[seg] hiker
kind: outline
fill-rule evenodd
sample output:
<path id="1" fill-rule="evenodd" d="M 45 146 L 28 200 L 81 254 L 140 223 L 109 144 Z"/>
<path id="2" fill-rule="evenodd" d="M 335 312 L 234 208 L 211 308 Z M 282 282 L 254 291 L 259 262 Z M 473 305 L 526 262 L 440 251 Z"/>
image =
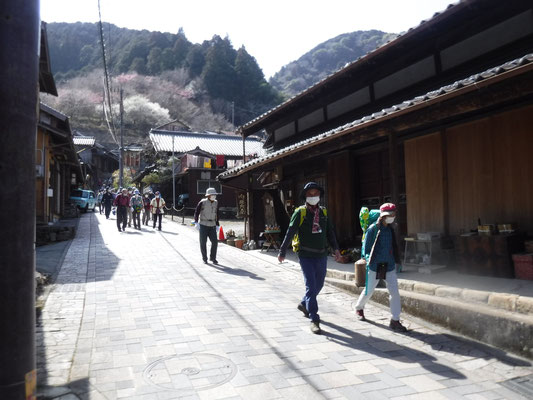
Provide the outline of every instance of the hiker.
<path id="1" fill-rule="evenodd" d="M 133 216 L 132 208 L 130 207 L 128 207 L 127 211 L 128 227 L 131 227 L 131 224 Z M 134 189 L 130 188 L 128 190 L 128 197 L 130 200 L 130 202 L 133 195 L 133 190 Z"/>
<path id="2" fill-rule="evenodd" d="M 132 214 L 134 226 L 135 229 L 140 230 L 141 230 L 141 228 L 140 215 L 143 208 L 143 200 L 140 194 L 139 190 L 136 189 L 133 196 L 131 197 L 130 202 L 130 209 L 132 210 Z"/>
<path id="3" fill-rule="evenodd" d="M 380 206 L 380 216 L 376 223 L 372 224 L 368 229 L 365 234 L 361 255 L 367 262 L 366 280 L 365 289 L 360 295 L 356 305 L 356 315 L 361 321 L 365 321 L 364 308 L 366 304 L 371 297 L 377 284 L 379 279 L 384 279 L 389 293 L 390 308 L 392 316 L 389 326 L 393 331 L 400 332 L 405 332 L 408 330 L 400 323 L 401 304 L 396 271 L 396 264 L 400 264 L 399 254 L 394 231 L 391 225 L 394 221 L 396 216 L 396 206 L 392 203 L 386 203 Z"/>
<path id="4" fill-rule="evenodd" d="M 114 199 L 113 195 L 114 194 L 110 193 L 109 188 L 106 188 L 105 192 L 102 196 L 102 202 L 104 206 L 105 213 L 106 219 L 109 219 L 110 214 Z"/>
<path id="5" fill-rule="evenodd" d="M 124 188 L 121 193 L 118 194 L 115 199 L 113 205 L 117 208 L 116 212 L 117 214 L 117 227 L 120 232 L 125 231 L 126 225 L 127 225 L 128 213 L 130 199 L 128 195 L 128 192 L 126 188 Z M 120 228 L 122 224 L 122 229 Z"/>
<path id="6" fill-rule="evenodd" d="M 217 193 L 215 188 L 208 188 L 204 197 L 197 205 L 194 216 L 194 223 L 199 229 L 199 239 L 202 258 L 204 263 L 207 264 L 207 239 L 208 237 L 211 243 L 210 256 L 209 260 L 215 265 L 219 263 L 216 258 L 218 242 L 217 235 L 217 227 L 219 226 L 218 205 L 216 198 Z"/>
<path id="7" fill-rule="evenodd" d="M 164 213 L 165 202 L 163 198 L 161 196 L 159 191 L 155 191 L 155 196 L 151 201 L 151 207 L 153 223 L 153 227 L 155 230 L 157 223 L 157 222 L 159 218 L 159 223 L 158 230 L 161 231 L 162 223 L 162 217 Z"/>
<path id="8" fill-rule="evenodd" d="M 318 311 L 317 297 L 323 287 L 326 275 L 328 250 L 327 245 L 329 243 L 334 253 L 335 260 L 338 261 L 341 257 L 332 224 L 325 208 L 319 206 L 320 198 L 324 193 L 324 189 L 314 182 L 309 182 L 304 187 L 301 196 L 305 201 L 305 205 L 296 208 L 291 218 L 287 232 L 279 250 L 278 259 L 280 263 L 284 261 L 288 245 L 293 241 L 293 250 L 297 252 L 305 284 L 305 294 L 297 307 L 307 317 L 311 319 L 311 331 L 316 334 L 320 333 L 320 318 Z"/>
<path id="9" fill-rule="evenodd" d="M 102 214 L 102 204 L 103 190 L 99 190 L 98 192 L 97 199 L 97 203 L 99 210 L 99 214 Z"/>
<path id="10" fill-rule="evenodd" d="M 150 220 L 150 214 L 151 204 L 150 206 L 151 200 L 148 193 L 145 193 L 144 197 L 143 198 L 143 211 L 142 222 L 144 225 L 148 225 L 148 223 Z"/>

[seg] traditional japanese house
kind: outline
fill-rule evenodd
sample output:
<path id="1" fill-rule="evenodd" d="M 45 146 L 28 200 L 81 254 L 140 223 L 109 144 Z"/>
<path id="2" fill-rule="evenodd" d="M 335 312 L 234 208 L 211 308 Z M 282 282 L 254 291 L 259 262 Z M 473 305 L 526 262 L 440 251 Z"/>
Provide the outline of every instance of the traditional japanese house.
<path id="1" fill-rule="evenodd" d="M 265 194 L 271 197 L 279 223 L 284 230 L 293 206 L 301 202 L 298 196 L 305 182 L 314 180 L 326 188 L 324 202 L 334 223 L 341 246 L 356 246 L 361 243 L 358 216 L 361 206 L 378 207 L 382 202 L 391 201 L 399 205 L 399 234 L 401 238 L 423 232 L 435 232 L 456 241 L 456 249 L 461 247 L 460 238 L 484 224 L 511 224 L 522 232 L 533 234 L 533 59 L 533 3 L 516 0 L 465 0 L 454 4 L 412 29 L 239 128 L 237 132 L 245 137 L 264 131 L 268 154 L 218 175 L 222 185 L 243 182 L 249 196 L 250 237 L 256 239 L 265 226 Z M 508 253 L 519 248 L 504 245 L 506 265 L 498 270 L 503 259 L 492 260 L 489 275 L 510 276 Z M 498 242 L 486 242 L 485 247 L 499 247 Z"/>
<path id="2" fill-rule="evenodd" d="M 220 195 L 218 197 L 220 210 L 234 216 L 237 210 L 235 189 L 229 186 L 223 188 L 216 179 L 217 175 L 231 168 L 242 164 L 246 161 L 264 154 L 263 144 L 257 137 L 249 137 L 244 140 L 240 136 L 220 134 L 209 132 L 200 133 L 194 132 L 156 129 L 150 132 L 150 139 L 156 151 L 166 153 L 169 157 L 173 154 L 178 159 L 176 167 L 176 197 L 183 195 L 180 199 L 187 199 L 188 207 L 195 207 L 199 200 L 204 197 L 207 188 L 214 187 Z"/>
<path id="3" fill-rule="evenodd" d="M 97 142 L 94 137 L 83 135 L 79 133 L 75 133 L 73 140 L 77 153 L 81 161 L 84 174 L 87 178 L 86 184 L 87 188 L 97 190 L 103 186 L 107 186 L 111 184 L 112 173 L 119 168 L 118 156 Z"/>

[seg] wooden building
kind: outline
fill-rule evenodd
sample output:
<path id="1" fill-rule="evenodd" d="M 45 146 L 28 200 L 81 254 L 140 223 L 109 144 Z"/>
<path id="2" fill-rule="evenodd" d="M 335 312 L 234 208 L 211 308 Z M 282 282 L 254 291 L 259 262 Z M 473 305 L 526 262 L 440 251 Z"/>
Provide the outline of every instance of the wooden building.
<path id="1" fill-rule="evenodd" d="M 227 215 L 235 215 L 237 211 L 237 194 L 234 187 L 222 187 L 216 179 L 217 175 L 235 166 L 242 165 L 245 161 L 263 154 L 262 142 L 258 138 L 248 137 L 244 142 L 241 136 L 219 134 L 211 132 L 200 133 L 196 132 L 172 130 L 155 129 L 150 131 L 150 139 L 156 151 L 166 153 L 170 158 L 173 153 L 176 158 L 176 197 L 186 195 L 187 202 L 186 206 L 190 208 L 195 206 L 205 195 L 207 188 L 214 187 L 217 191 L 220 210 Z M 167 191 L 167 199 L 171 197 Z M 245 155 L 243 160 L 243 151 Z"/>
<path id="2" fill-rule="evenodd" d="M 75 132 L 73 139 L 76 151 L 81 161 L 81 164 L 84 175 L 87 178 L 85 184 L 87 188 L 96 191 L 104 186 L 110 186 L 112 183 L 112 173 L 119 168 L 118 156 L 100 144 L 96 142 L 95 138 L 91 136 L 86 136 L 79 133 Z"/>
<path id="3" fill-rule="evenodd" d="M 70 196 L 71 187 L 76 187 L 84 181 L 78 157 L 74 148 L 73 140 L 68 117 L 40 102 L 36 139 L 36 154 L 35 159 L 36 181 L 36 217 L 37 223 L 46 224 L 56 221 L 62 217 L 68 207 L 67 203 Z M 57 96 L 57 92 L 53 76 L 51 72 L 46 32 L 46 23 L 41 24 L 41 41 L 39 79 L 40 92 L 48 93 Z"/>
<path id="4" fill-rule="evenodd" d="M 263 131 L 267 134 L 268 155 L 221 174 L 219 178 L 224 185 L 242 181 L 249 192 L 250 235 L 255 239 L 265 224 L 263 199 L 267 191 L 275 200 L 276 214 L 283 229 L 286 225 L 291 207 L 301 202 L 298 196 L 304 184 L 312 180 L 321 183 L 326 189 L 325 203 L 336 227 L 340 244 L 347 247 L 360 245 L 359 211 L 362 206 L 378 207 L 382 202 L 391 201 L 399 205 L 399 232 L 402 237 L 423 232 L 438 232 L 442 235 L 453 237 L 477 228 L 479 219 L 484 223 L 514 223 L 519 230 L 533 234 L 533 113 L 533 3 L 516 0 L 502 2 L 495 0 L 464 0 L 453 5 L 388 43 L 350 64 L 280 105 L 239 128 L 238 132 L 244 137 Z M 257 178 L 269 174 L 268 185 L 261 184 Z"/>

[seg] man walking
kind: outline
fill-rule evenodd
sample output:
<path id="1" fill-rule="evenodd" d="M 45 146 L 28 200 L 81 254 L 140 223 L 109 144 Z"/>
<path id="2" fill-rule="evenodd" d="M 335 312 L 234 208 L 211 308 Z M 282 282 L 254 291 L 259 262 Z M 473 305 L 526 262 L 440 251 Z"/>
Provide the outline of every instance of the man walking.
<path id="1" fill-rule="evenodd" d="M 145 193 L 145 194 L 143 198 L 143 212 L 142 221 L 144 225 L 148 225 L 148 223 L 150 219 L 151 200 L 148 193 Z"/>
<path id="2" fill-rule="evenodd" d="M 129 203 L 130 201 L 127 190 L 125 187 L 120 194 L 118 194 L 113 203 L 117 208 L 117 227 L 119 232 L 124 231 L 127 225 L 128 213 Z M 122 224 L 122 229 L 120 228 Z"/>
<path id="3" fill-rule="evenodd" d="M 132 209 L 132 214 L 133 218 L 134 228 L 138 230 L 142 230 L 141 229 L 140 215 L 143 208 L 143 200 L 140 194 L 139 190 L 136 189 L 133 196 L 131 197 L 130 202 L 130 209 Z"/>
<path id="4" fill-rule="evenodd" d="M 279 263 L 284 261 L 288 245 L 293 241 L 293 250 L 297 252 L 305 284 L 305 293 L 297 308 L 311 319 L 311 331 L 316 334 L 320 334 L 320 317 L 318 313 L 317 297 L 324 284 L 327 268 L 328 242 L 334 252 L 335 261 L 341 257 L 332 224 L 325 208 L 319 206 L 320 198 L 324 193 L 324 189 L 314 182 L 309 182 L 304 187 L 301 196 L 305 201 L 305 205 L 298 207 L 294 212 L 284 239 L 279 251 L 278 258 Z"/>
<path id="5" fill-rule="evenodd" d="M 162 217 L 164 213 L 165 202 L 164 200 L 161 196 L 159 191 L 155 191 L 155 197 L 153 198 L 151 202 L 151 206 L 153 222 L 153 227 L 155 230 L 158 219 L 159 221 L 159 225 L 158 230 L 161 231 L 162 225 Z"/>
<path id="6" fill-rule="evenodd" d="M 207 265 L 207 238 L 211 241 L 210 260 L 214 265 L 218 264 L 216 257 L 218 244 L 216 227 L 219 225 L 218 210 L 218 201 L 215 199 L 217 194 L 215 188 L 208 188 L 205 196 L 197 205 L 194 216 L 195 224 L 199 225 L 199 238 L 200 246 L 203 262 Z"/>
<path id="7" fill-rule="evenodd" d="M 102 196 L 102 202 L 104 206 L 105 213 L 106 219 L 109 219 L 110 214 L 114 199 L 112 193 L 110 193 L 109 188 L 105 188 L 105 192 Z"/>
<path id="8" fill-rule="evenodd" d="M 360 295 L 356 307 L 356 314 L 361 321 L 366 320 L 364 313 L 364 307 L 372 295 L 379 279 L 385 279 L 389 295 L 390 308 L 392 316 L 389 325 L 391 329 L 397 332 L 404 332 L 408 330 L 400 323 L 401 304 L 396 271 L 396 264 L 400 262 L 394 231 L 391 225 L 394 222 L 396 214 L 396 206 L 391 203 L 386 203 L 380 206 L 380 216 L 377 222 L 369 227 L 365 235 L 362 250 L 362 256 L 366 259 L 367 263 L 366 282 L 365 289 Z"/>

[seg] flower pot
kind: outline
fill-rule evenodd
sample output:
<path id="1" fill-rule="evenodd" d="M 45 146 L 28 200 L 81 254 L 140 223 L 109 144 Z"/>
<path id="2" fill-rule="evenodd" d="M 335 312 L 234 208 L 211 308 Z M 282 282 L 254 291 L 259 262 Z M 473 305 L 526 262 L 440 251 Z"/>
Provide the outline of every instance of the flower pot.
<path id="1" fill-rule="evenodd" d="M 242 239 L 236 239 L 235 242 L 235 247 L 238 247 L 236 248 L 242 249 L 244 242 L 244 240 Z"/>
<path id="2" fill-rule="evenodd" d="M 227 238 L 227 242 L 226 240 L 227 245 L 234 246 L 235 246 L 235 239 L 233 238 Z"/>

